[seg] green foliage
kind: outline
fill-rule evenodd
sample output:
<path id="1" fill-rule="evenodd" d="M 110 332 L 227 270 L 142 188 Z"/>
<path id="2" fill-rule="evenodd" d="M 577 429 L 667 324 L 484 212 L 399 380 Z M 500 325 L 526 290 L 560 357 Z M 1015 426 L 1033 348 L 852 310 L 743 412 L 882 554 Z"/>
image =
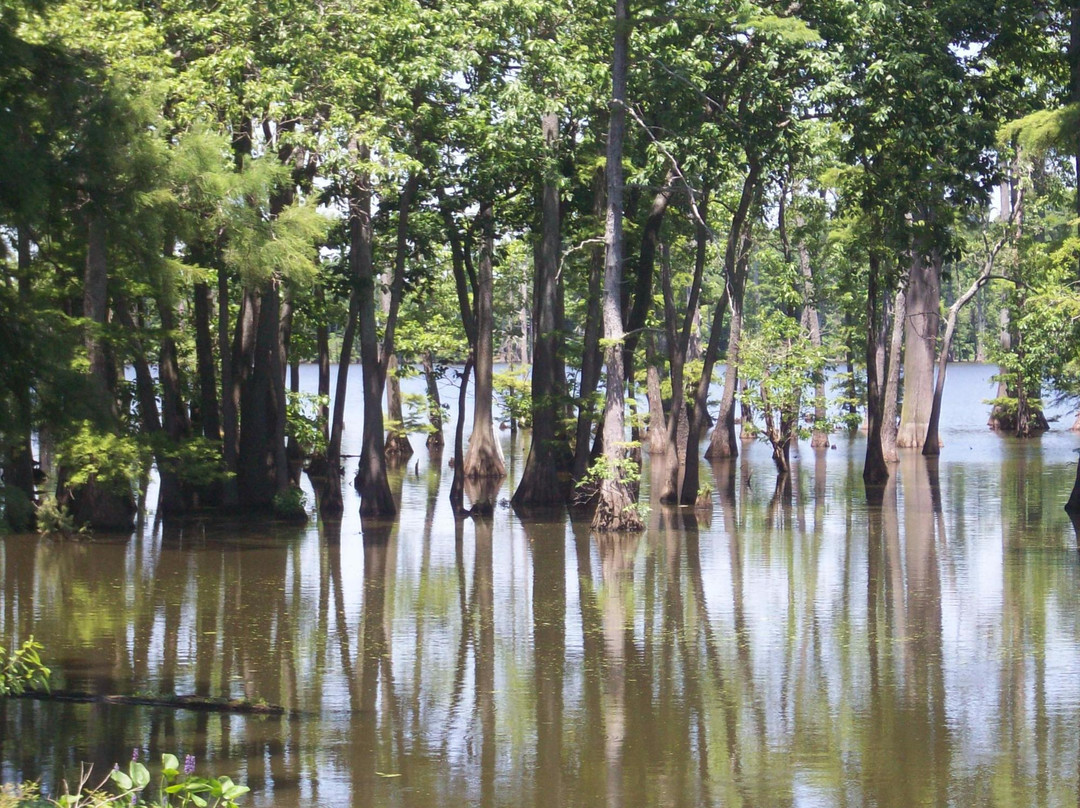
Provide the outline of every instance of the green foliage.
<path id="1" fill-rule="evenodd" d="M 66 481 L 69 486 L 76 487 L 92 483 L 109 492 L 120 493 L 130 489 L 132 484 L 148 469 L 151 457 L 147 448 L 131 436 L 101 431 L 90 420 L 82 421 L 74 432 L 61 441 L 57 448 L 58 464 L 66 469 L 68 474 Z"/>
<path id="2" fill-rule="evenodd" d="M 1072 149 L 1074 145 L 1075 133 L 1080 125 L 1080 104 L 1070 104 L 1059 108 L 1038 110 L 1016 120 L 1008 122 L 998 130 L 997 137 L 1000 145 L 1006 147 L 1018 146 L 1022 151 L 1041 156 L 1054 149 Z"/>
<path id="3" fill-rule="evenodd" d="M 49 691 L 49 681 L 52 671 L 42 663 L 40 653 L 44 647 L 31 636 L 19 648 L 10 653 L 0 645 L 0 697 L 23 694 L 28 691 Z"/>
<path id="4" fill-rule="evenodd" d="M 763 416 L 765 427 L 762 434 L 776 450 L 785 447 L 796 437 L 809 435 L 809 431 L 803 424 L 804 414 L 812 411 L 807 393 L 813 386 L 815 378 L 825 370 L 826 358 L 823 351 L 811 345 L 798 321 L 779 312 L 771 312 L 762 319 L 759 330 L 746 341 L 740 356 L 742 374 L 748 384 L 744 394 L 748 403 Z"/>
<path id="5" fill-rule="evenodd" d="M 35 505 L 23 490 L 15 486 L 0 486 L 0 504 L 3 510 L 3 519 L 0 523 L 0 529 L 5 525 L 15 532 L 24 532 L 31 529 L 34 524 Z"/>
<path id="6" fill-rule="evenodd" d="M 531 425 L 532 402 L 531 391 L 531 382 L 528 368 L 517 368 L 493 374 L 492 384 L 494 396 L 508 419 L 526 428 Z"/>
<path id="7" fill-rule="evenodd" d="M 77 525 L 67 506 L 60 503 L 54 495 L 48 495 L 41 500 L 36 509 L 36 524 L 38 533 L 44 536 L 53 536 L 70 537 L 74 535 L 85 535 L 89 533 L 89 528 L 85 525 Z"/>
<path id="8" fill-rule="evenodd" d="M 436 430 L 430 422 L 431 413 L 437 409 L 440 416 L 445 420 L 449 409 L 448 405 L 443 404 L 441 408 L 436 407 L 434 401 L 425 393 L 402 393 L 402 400 L 404 411 L 404 423 L 399 426 L 403 432 L 408 433 L 413 432 L 430 433 Z"/>
<path id="9" fill-rule="evenodd" d="M 237 800 L 251 790 L 247 787 L 236 784 L 228 777 L 202 777 L 194 774 L 194 758 L 188 755 L 182 768 L 177 756 L 167 753 L 162 755 L 155 798 L 150 798 L 146 793 L 153 777 L 148 767 L 136 759 L 130 761 L 126 771 L 116 767 L 97 786 L 89 787 L 92 767 L 84 767 L 78 786 L 73 793 L 66 793 L 51 802 L 58 808 L 104 808 L 115 805 L 143 806 L 150 808 L 238 808 Z"/>
<path id="10" fill-rule="evenodd" d="M 175 444 L 162 434 L 157 438 L 164 443 L 158 455 L 160 462 L 167 463 L 176 474 L 180 481 L 197 487 L 205 487 L 225 479 L 229 474 L 224 466 L 219 444 L 202 436 L 190 437 Z"/>
<path id="11" fill-rule="evenodd" d="M 629 441 L 619 445 L 622 450 L 620 459 L 613 464 L 608 459 L 606 455 L 600 455 L 592 463 L 583 477 L 577 484 L 578 489 L 590 490 L 596 487 L 602 480 L 616 480 L 623 483 L 632 484 L 640 480 L 641 466 L 627 450 L 639 448 L 641 443 Z"/>
<path id="12" fill-rule="evenodd" d="M 329 397 L 310 394 L 287 392 L 287 434 L 297 442 L 303 454 L 309 456 L 325 453 L 327 447 L 325 437 L 327 425 L 322 413 L 324 408 L 329 405 Z"/>
<path id="13" fill-rule="evenodd" d="M 306 495 L 298 486 L 291 486 L 274 495 L 272 506 L 275 515 L 280 518 L 292 521 L 306 521 L 307 517 L 306 503 Z"/>

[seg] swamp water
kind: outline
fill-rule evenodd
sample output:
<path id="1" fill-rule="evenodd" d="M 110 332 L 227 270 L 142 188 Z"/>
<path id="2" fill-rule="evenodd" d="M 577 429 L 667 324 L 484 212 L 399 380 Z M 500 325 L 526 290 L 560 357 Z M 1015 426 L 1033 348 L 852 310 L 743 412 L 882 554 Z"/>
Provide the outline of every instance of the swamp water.
<path id="1" fill-rule="evenodd" d="M 241 804 L 259 806 L 757 806 L 1076 805 L 1080 797 L 1080 557 L 1073 528 L 1062 509 L 1075 473 L 1077 437 L 1062 429 L 1023 443 L 985 430 L 990 367 L 951 368 L 939 462 L 906 452 L 880 506 L 867 505 L 861 480 L 863 440 L 836 434 L 833 449 L 815 453 L 805 445 L 794 463 L 790 495 L 778 493 L 767 446 L 745 443 L 739 460 L 702 469 L 714 488 L 712 512 L 651 506 L 647 533 L 631 537 L 590 536 L 587 524 L 520 520 L 505 506 L 490 519 L 454 523 L 447 500 L 449 452 L 436 464 L 413 435 L 417 454 L 392 479 L 402 510 L 396 523 L 361 523 L 350 485 L 341 524 L 271 525 L 221 519 L 161 524 L 151 512 L 135 535 L 67 542 L 16 535 L 0 539 L 0 642 L 8 648 L 33 633 L 63 688 L 101 693 L 193 694 L 261 700 L 287 708 L 287 716 L 255 716 L 142 706 L 0 700 L 0 780 L 41 779 L 48 790 L 90 760 L 101 774 L 136 748 L 156 762 L 162 752 L 196 755 L 200 774 L 227 774 L 252 788 Z M 510 475 L 498 497 L 508 499 L 522 468 L 526 437 L 503 434 Z M 648 502 L 650 470 L 645 467 L 642 496 Z"/>

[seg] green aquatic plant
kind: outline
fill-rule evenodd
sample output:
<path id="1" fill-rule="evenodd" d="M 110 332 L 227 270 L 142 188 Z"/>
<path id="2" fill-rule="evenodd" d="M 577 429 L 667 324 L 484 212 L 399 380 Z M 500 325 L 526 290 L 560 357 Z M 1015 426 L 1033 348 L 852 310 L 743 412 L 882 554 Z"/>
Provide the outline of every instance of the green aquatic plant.
<path id="1" fill-rule="evenodd" d="M 73 793 L 65 784 L 65 793 L 50 803 L 60 808 L 104 808 L 115 805 L 143 806 L 150 808 L 237 808 L 237 799 L 250 791 L 249 787 L 236 784 L 228 777 L 203 777 L 195 775 L 195 759 L 190 754 L 186 756 L 182 767 L 177 756 L 167 753 L 162 755 L 156 797 L 152 799 L 147 796 L 147 789 L 153 779 L 147 766 L 138 760 L 137 749 L 125 772 L 117 766 L 95 786 L 91 786 L 92 766 L 83 766 L 78 784 Z M 29 805 L 34 803 L 15 803 Z"/>
<path id="2" fill-rule="evenodd" d="M 31 636 L 19 648 L 11 652 L 0 645 L 0 696 L 20 695 L 28 691 L 49 691 L 49 679 L 52 671 L 42 663 L 40 653 L 44 647 Z"/>

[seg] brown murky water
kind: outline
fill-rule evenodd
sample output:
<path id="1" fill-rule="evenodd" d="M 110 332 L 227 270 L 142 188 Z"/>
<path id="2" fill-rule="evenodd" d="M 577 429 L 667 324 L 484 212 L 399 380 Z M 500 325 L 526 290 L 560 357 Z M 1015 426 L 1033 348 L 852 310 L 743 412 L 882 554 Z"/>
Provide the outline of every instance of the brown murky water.
<path id="1" fill-rule="evenodd" d="M 34 633 L 66 688 L 106 693 L 177 693 L 262 699 L 293 711 L 288 717 L 256 717 L 181 710 L 9 700 L 0 703 L 0 780 L 41 778 L 49 788 L 89 760 L 103 770 L 139 749 L 155 758 L 164 751 L 196 755 L 202 772 L 228 774 L 252 787 L 247 805 L 455 806 L 757 806 L 1076 805 L 1080 796 L 1080 569 L 1076 535 L 1061 508 L 1073 479 L 1078 438 L 1060 430 L 1025 444 L 984 431 L 987 367 L 953 369 L 939 463 L 906 454 L 881 506 L 867 506 L 861 482 L 862 441 L 837 435 L 835 450 L 800 453 L 790 492 L 777 492 L 766 446 L 745 444 L 742 458 L 710 469 L 715 491 L 712 513 L 652 507 L 646 534 L 628 538 L 597 537 L 568 521 L 521 521 L 506 507 L 490 519 L 455 524 L 446 501 L 450 473 L 421 451 L 394 478 L 403 514 L 394 524 L 361 524 L 352 499 L 341 524 L 156 523 L 153 513 L 137 535 L 76 542 L 10 536 L 0 542 L 0 639 L 6 647 Z M 503 434 L 513 482 L 522 466 L 522 443 Z"/>

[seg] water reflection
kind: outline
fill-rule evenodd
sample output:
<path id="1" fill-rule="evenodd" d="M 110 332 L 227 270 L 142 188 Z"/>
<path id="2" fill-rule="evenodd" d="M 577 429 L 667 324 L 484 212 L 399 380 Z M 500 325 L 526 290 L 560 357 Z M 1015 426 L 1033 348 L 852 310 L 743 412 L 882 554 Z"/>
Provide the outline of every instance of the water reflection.
<path id="1" fill-rule="evenodd" d="M 712 508 L 661 506 L 655 476 L 645 475 L 651 507 L 645 535 L 598 537 L 560 513 L 522 518 L 498 503 L 490 515 L 455 520 L 447 501 L 449 473 L 424 453 L 394 473 L 392 485 L 403 516 L 395 522 L 361 521 L 347 485 L 345 517 L 300 526 L 155 521 L 130 540 L 53 541 L 9 536 L 0 545 L 0 637 L 7 648 L 33 633 L 45 644 L 66 688 L 99 695 L 176 693 L 266 701 L 287 708 L 285 716 L 255 716 L 110 703 L 0 701 L 0 772 L 5 780 L 41 777 L 48 787 L 90 760 L 103 769 L 132 751 L 193 753 L 204 771 L 226 772 L 254 787 L 248 804 L 666 806 L 1075 804 L 1080 793 L 1080 623 L 1077 536 L 1055 496 L 1072 484 L 1074 456 L 1056 459 L 1040 444 L 1002 441 L 993 457 L 932 460 L 905 453 L 880 502 L 868 505 L 862 490 L 860 444 L 838 439 L 837 450 L 801 451 L 787 485 L 777 487 L 766 447 L 747 445 L 741 457 L 711 466 Z M 513 478 L 500 489 L 466 493 L 497 503 L 508 497 Z M 522 446 L 506 456 L 520 470 Z"/>

